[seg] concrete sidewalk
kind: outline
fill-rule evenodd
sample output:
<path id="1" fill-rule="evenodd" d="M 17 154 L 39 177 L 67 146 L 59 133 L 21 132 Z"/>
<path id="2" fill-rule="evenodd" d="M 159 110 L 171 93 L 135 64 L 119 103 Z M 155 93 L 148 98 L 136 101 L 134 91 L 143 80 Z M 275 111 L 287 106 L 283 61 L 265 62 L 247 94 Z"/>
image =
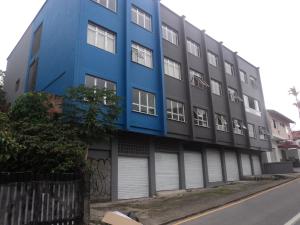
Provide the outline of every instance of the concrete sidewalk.
<path id="1" fill-rule="evenodd" d="M 287 175 L 286 179 L 274 180 L 242 181 L 214 188 L 200 189 L 187 192 L 180 192 L 173 194 L 150 199 L 142 199 L 109 203 L 100 203 L 91 205 L 91 224 L 101 224 L 100 222 L 106 211 L 119 211 L 125 213 L 134 212 L 144 225 L 153 225 L 166 224 L 176 220 L 226 204 L 230 202 L 238 200 L 248 196 L 268 189 L 287 182 L 296 178 L 300 177 L 300 174 Z"/>

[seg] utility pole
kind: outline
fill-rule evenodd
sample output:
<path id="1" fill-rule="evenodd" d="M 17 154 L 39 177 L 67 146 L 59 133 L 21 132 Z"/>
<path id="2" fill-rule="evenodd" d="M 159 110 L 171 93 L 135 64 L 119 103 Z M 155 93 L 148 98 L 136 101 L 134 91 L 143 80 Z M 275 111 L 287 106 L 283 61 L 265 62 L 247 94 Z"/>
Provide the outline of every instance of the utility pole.
<path id="1" fill-rule="evenodd" d="M 291 95 L 295 96 L 296 102 L 296 103 L 293 104 L 297 107 L 299 114 L 299 119 L 300 117 L 300 103 L 298 99 L 299 92 L 296 90 L 295 86 L 289 89 L 289 95 Z"/>

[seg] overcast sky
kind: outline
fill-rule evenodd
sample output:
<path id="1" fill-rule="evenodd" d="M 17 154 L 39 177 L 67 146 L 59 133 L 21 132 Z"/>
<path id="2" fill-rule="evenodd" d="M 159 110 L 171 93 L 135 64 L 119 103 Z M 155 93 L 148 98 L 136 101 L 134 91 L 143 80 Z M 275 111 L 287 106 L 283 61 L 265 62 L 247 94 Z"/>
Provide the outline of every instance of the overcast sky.
<path id="1" fill-rule="evenodd" d="M 297 126 L 293 129 L 300 129 L 300 122 L 297 110 L 292 104 L 295 99 L 287 94 L 290 87 L 295 86 L 300 90 L 300 59 L 299 55 L 300 51 L 300 0 L 294 0 L 183 0 L 163 0 L 161 2 L 180 15 L 185 15 L 187 20 L 201 29 L 205 29 L 209 35 L 219 41 L 223 41 L 225 46 L 239 53 L 239 55 L 255 65 L 261 68 L 261 74 L 266 104 L 267 108 L 276 110 L 284 114 L 297 122 Z M 1 30 L 0 43 L 0 69 L 5 70 L 7 57 L 18 41 L 44 2 L 44 0 L 30 0 L 22 1 L 0 0 L 0 26 Z"/>

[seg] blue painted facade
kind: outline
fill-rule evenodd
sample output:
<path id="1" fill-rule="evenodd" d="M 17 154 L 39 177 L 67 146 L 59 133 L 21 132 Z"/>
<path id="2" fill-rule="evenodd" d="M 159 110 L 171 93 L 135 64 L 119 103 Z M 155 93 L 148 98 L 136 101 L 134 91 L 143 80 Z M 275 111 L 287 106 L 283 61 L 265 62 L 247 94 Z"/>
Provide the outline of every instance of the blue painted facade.
<path id="1" fill-rule="evenodd" d="M 53 0 L 48 0 L 31 25 L 34 32 L 42 23 L 43 27 L 40 50 L 34 57 L 30 52 L 28 68 L 37 57 L 39 59 L 37 83 L 36 88 L 37 91 L 44 91 L 62 95 L 68 87 L 84 84 L 85 80 L 85 75 L 88 74 L 116 83 L 117 87 L 117 95 L 121 97 L 121 103 L 123 111 L 119 121 L 120 127 L 128 131 L 138 132 L 155 135 L 163 135 L 166 133 L 165 128 L 166 120 L 165 116 L 163 64 L 160 13 L 160 2 L 157 0 L 137 0 L 117 1 L 117 11 L 114 12 L 91 0 L 65 0 L 61 1 Z M 114 54 L 87 44 L 87 29 L 89 21 L 117 34 L 116 35 L 116 53 Z M 157 115 L 153 116 L 134 112 L 132 110 L 132 88 L 139 89 L 154 94 L 156 98 L 156 103 Z M 152 50 L 153 52 L 153 68 L 148 68 L 131 61 L 131 45 L 133 41 Z M 147 12 L 152 18 L 152 31 L 149 31 L 131 22 L 131 8 L 133 5 Z"/>

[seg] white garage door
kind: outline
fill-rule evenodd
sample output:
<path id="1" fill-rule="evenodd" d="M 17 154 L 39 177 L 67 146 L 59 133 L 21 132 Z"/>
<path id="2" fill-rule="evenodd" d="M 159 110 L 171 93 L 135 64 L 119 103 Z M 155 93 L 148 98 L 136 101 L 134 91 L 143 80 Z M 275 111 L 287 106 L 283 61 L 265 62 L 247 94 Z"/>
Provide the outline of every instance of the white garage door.
<path id="1" fill-rule="evenodd" d="M 252 158 L 254 170 L 254 174 L 257 175 L 261 175 L 262 173 L 261 167 L 260 160 L 258 156 L 253 155 Z"/>
<path id="2" fill-rule="evenodd" d="M 215 150 L 209 149 L 207 151 L 207 156 L 208 174 L 208 178 L 209 182 L 219 182 L 223 181 L 222 169 L 221 158 L 220 152 Z"/>
<path id="3" fill-rule="evenodd" d="M 227 180 L 230 181 L 235 181 L 239 180 L 239 171 L 238 167 L 237 156 L 235 152 L 225 152 L 225 162 L 226 166 Z"/>
<path id="4" fill-rule="evenodd" d="M 118 158 L 118 199 L 127 199 L 136 198 L 149 197 L 149 180 L 148 159 L 146 158 L 121 157 Z"/>
<path id="5" fill-rule="evenodd" d="M 250 158 L 248 154 L 241 154 L 242 168 L 243 174 L 244 176 L 248 176 L 252 175 L 251 166 Z"/>
<path id="6" fill-rule="evenodd" d="M 179 188 L 179 174 L 178 159 L 178 155 L 173 153 L 155 153 L 155 164 L 156 184 L 156 190 L 158 191 L 171 190 L 178 190 Z"/>
<path id="7" fill-rule="evenodd" d="M 189 189 L 196 188 L 200 188 L 204 187 L 203 176 L 202 157 L 201 153 L 189 152 L 185 152 L 184 155 L 185 174 L 186 182 L 186 188 Z"/>

